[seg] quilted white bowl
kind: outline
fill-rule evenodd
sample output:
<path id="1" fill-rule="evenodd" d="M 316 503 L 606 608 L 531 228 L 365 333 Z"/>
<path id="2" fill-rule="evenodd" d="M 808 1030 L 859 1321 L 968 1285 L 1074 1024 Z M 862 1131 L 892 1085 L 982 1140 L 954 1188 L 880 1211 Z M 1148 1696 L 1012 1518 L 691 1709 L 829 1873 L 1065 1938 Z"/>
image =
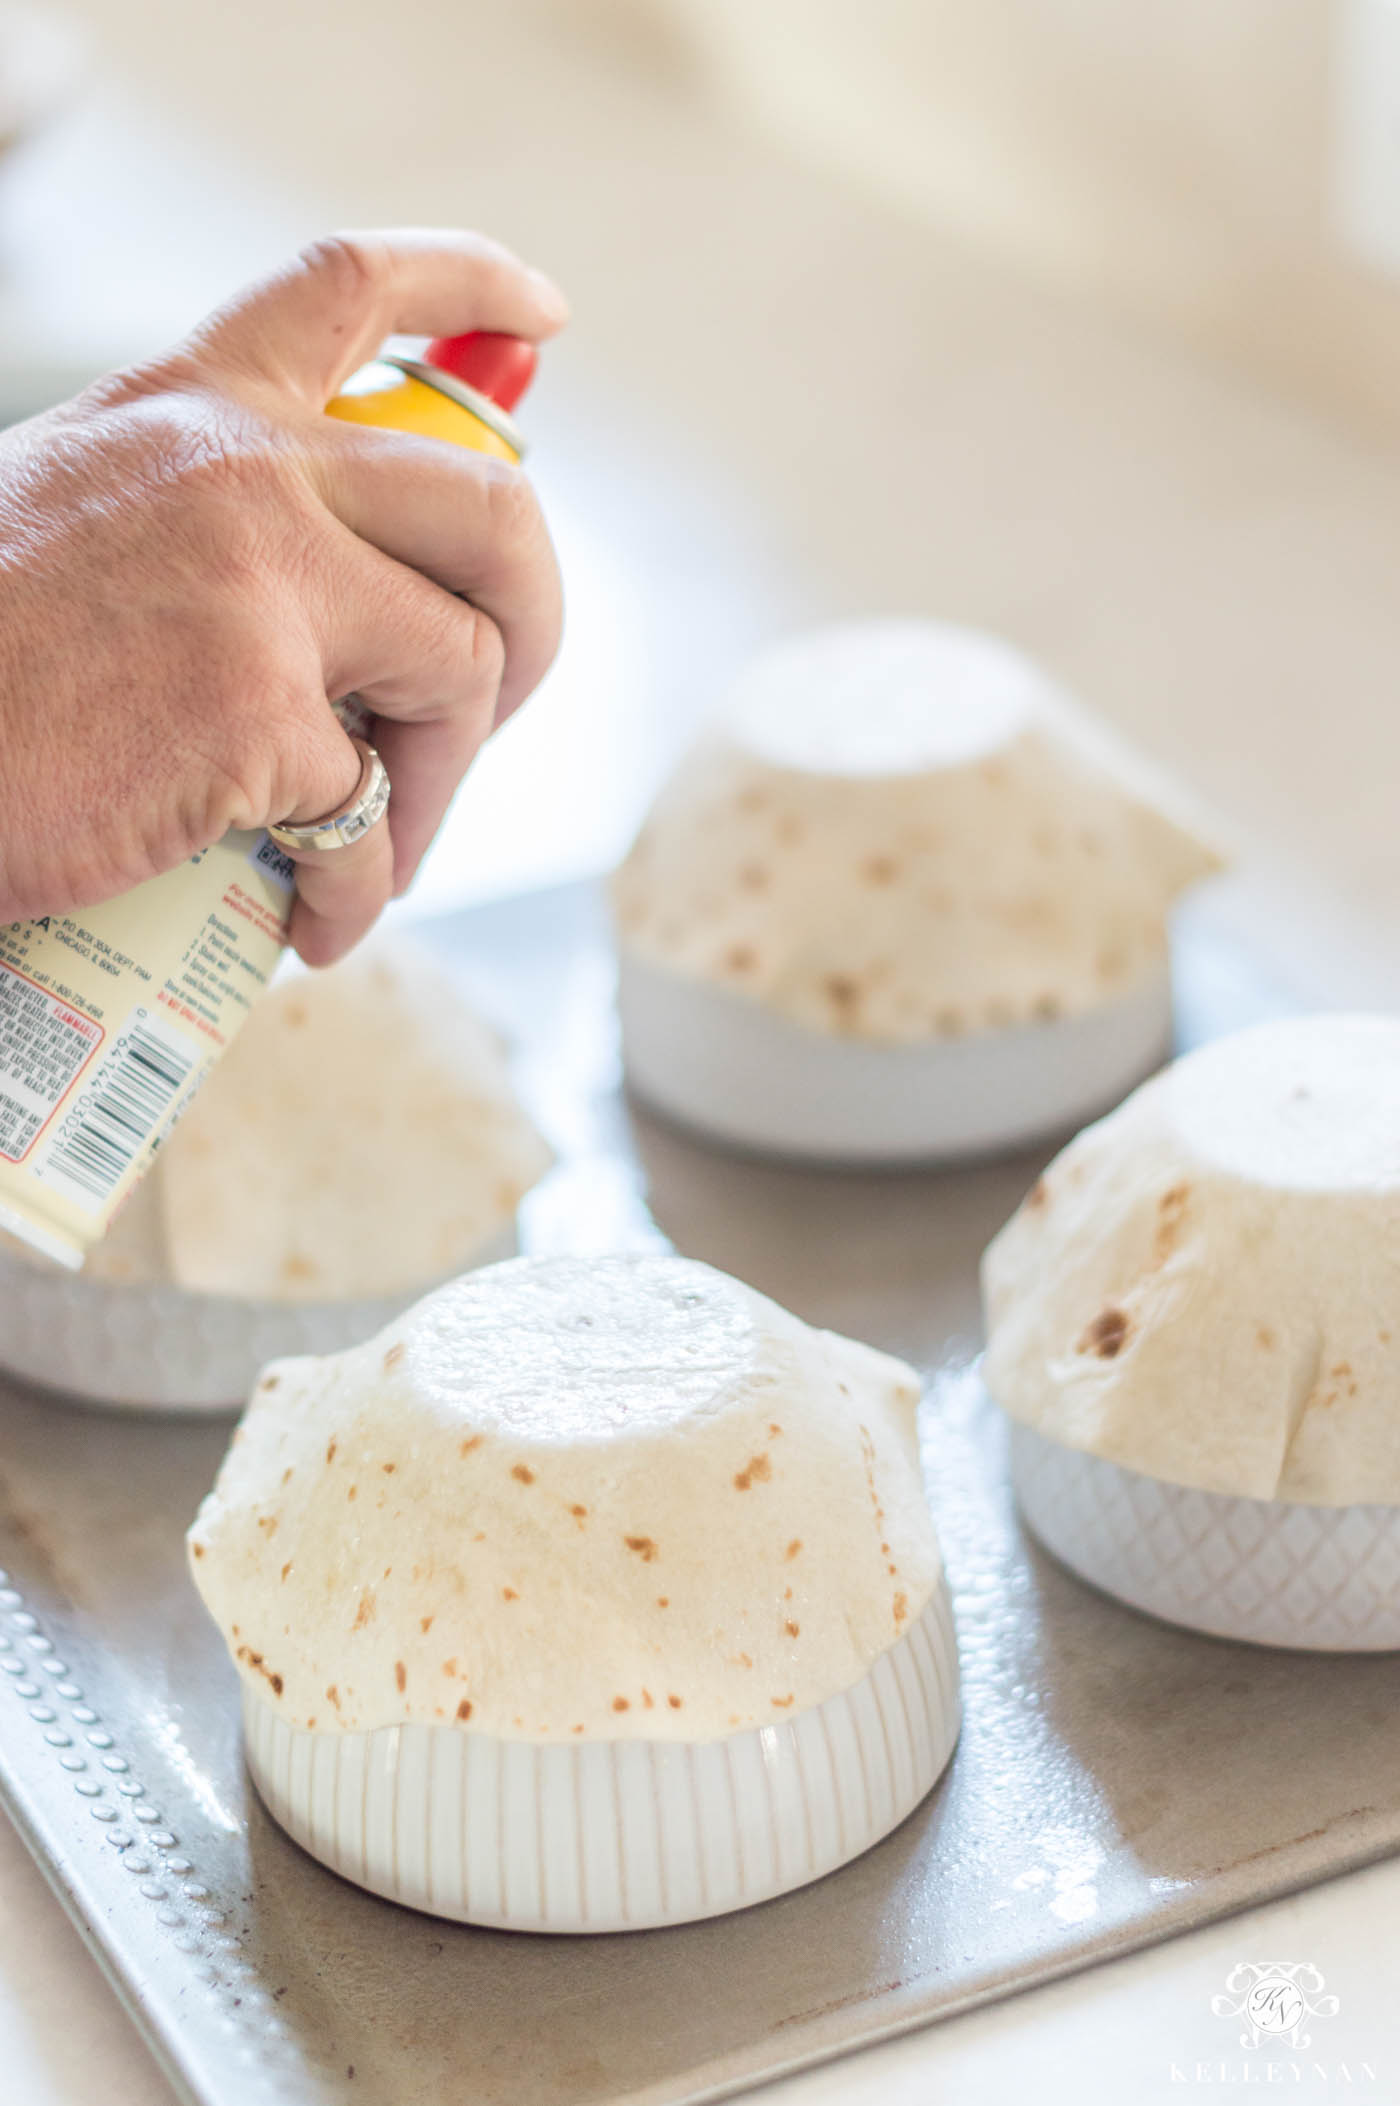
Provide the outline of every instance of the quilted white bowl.
<path id="1" fill-rule="evenodd" d="M 409 1724 L 362 1732 L 307 1731 L 286 1725 L 271 1701 L 246 1688 L 243 1709 L 247 1765 L 270 1814 L 297 1843 L 336 1872 L 373 1892 L 443 1917 L 491 1927 L 550 1933 L 608 1932 L 681 1923 L 746 1907 L 817 1879 L 865 1851 L 899 1824 L 929 1792 L 952 1754 L 960 1719 L 956 1646 L 947 1584 L 941 1581 L 924 1612 L 853 1687 L 777 1723 L 703 1742 L 626 1740 L 570 1744 L 505 1740 L 453 1726 Z"/>
<path id="2" fill-rule="evenodd" d="M 102 1407 L 187 1413 L 225 1412 L 242 1408 L 262 1366 L 274 1358 L 339 1352 L 371 1336 L 422 1297 L 431 1281 L 387 1297 L 326 1302 L 281 1303 L 188 1291 L 172 1285 L 139 1285 L 100 1280 L 42 1265 L 0 1250 L 0 1368 L 25 1380 Z M 518 1247 L 513 1223 L 475 1255 L 472 1265 L 486 1265 L 514 1255 Z"/>
<path id="3" fill-rule="evenodd" d="M 1170 1484 L 1052 1442 L 1028 1427 L 1010 1426 L 1011 1477 L 1022 1514 L 1043 1545 L 1076 1575 L 1134 1608 L 1211 1635 L 1266 1645 L 1313 1650 L 1370 1651 L 1400 1649 L 1400 1509 L 1359 1505 L 1332 1507 L 1224 1496 Z"/>

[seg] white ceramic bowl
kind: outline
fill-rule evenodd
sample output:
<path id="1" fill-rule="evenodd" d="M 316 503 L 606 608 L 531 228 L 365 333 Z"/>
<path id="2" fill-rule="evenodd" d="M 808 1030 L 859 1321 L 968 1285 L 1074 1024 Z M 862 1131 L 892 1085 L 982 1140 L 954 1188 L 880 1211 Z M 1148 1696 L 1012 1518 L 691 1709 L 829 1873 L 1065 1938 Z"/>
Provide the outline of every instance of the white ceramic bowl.
<path id="1" fill-rule="evenodd" d="M 388 1898 L 457 1921 L 535 1932 L 607 1932 L 682 1923 L 746 1907 L 819 1878 L 862 1853 L 899 1824 L 929 1792 L 952 1754 L 960 1719 L 956 1647 L 947 1585 L 941 1581 L 924 1612 L 855 1686 L 781 1722 L 703 1742 L 624 1740 L 571 1744 L 509 1741 L 451 1726 L 412 1724 L 344 1734 L 293 1728 L 253 1689 L 244 1693 L 245 1746 L 250 1773 L 272 1816 L 302 1847 L 345 1878 Z"/>
<path id="2" fill-rule="evenodd" d="M 619 995 L 626 1076 L 640 1098 L 665 1115 L 729 1144 L 768 1154 L 863 1164 L 949 1161 L 1009 1149 L 1074 1128 L 1113 1105 L 1168 1056 L 1172 1039 L 1171 982 L 1162 966 L 1124 995 L 1078 1015 L 1014 1029 L 913 1046 L 893 1046 L 814 1032 L 757 1002 L 661 969 L 624 951 L 620 961 Z"/>
<path id="3" fill-rule="evenodd" d="M 35 1263 L 0 1249 L 0 1368 L 38 1385 L 111 1409 L 219 1413 L 242 1408 L 262 1366 L 274 1358 L 335 1353 L 365 1340 L 421 1298 L 433 1281 L 385 1297 L 327 1302 L 281 1303 L 187 1291 L 172 1285 L 139 1285 L 95 1279 Z M 474 1256 L 471 1265 L 486 1265 L 514 1255 L 518 1247 L 513 1222 Z"/>
<path id="4" fill-rule="evenodd" d="M 1329 1507 L 1219 1495 L 1174 1485 L 1063 1446 L 1020 1424 L 1010 1425 L 1011 1476 L 1020 1508 L 1030 1528 L 1054 1556 L 1087 1582 L 1141 1611 L 1211 1635 L 1272 1646 L 1314 1650 L 1369 1651 L 1400 1649 L 1400 1509 L 1377 1506 Z"/>

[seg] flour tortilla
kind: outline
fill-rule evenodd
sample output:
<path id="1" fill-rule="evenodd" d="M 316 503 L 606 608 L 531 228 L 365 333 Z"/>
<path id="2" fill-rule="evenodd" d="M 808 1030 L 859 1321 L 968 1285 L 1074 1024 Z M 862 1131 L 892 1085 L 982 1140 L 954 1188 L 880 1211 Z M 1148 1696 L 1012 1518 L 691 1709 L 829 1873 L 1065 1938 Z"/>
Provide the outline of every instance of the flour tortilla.
<path id="1" fill-rule="evenodd" d="M 473 1273 L 430 1296 L 364 1346 L 331 1358 L 282 1361 L 268 1370 L 190 1535 L 192 1574 L 246 1681 L 300 1728 L 360 1730 L 415 1719 L 511 1738 L 704 1740 L 785 1718 L 858 1681 L 924 1610 L 942 1570 L 920 1474 L 915 1419 L 920 1384 L 909 1367 L 865 1346 L 812 1328 L 727 1275 L 673 1256 L 518 1259 Z"/>
<path id="2" fill-rule="evenodd" d="M 1162 967 L 1171 901 L 1221 864 L 1174 791 L 1115 746 L 1029 660 L 994 638 L 929 622 L 888 621 L 845 624 L 797 637 L 758 660 L 665 786 L 613 885 L 621 944 L 654 967 L 771 1007 L 813 1031 L 895 1044 L 954 1038 L 1077 1014 L 1124 995 Z"/>
<path id="3" fill-rule="evenodd" d="M 1400 1018 L 1320 1015 L 1264 1025 L 1201 1049 L 1142 1087 L 1117 1111 L 1079 1136 L 1055 1161 L 984 1256 L 988 1388 L 1005 1411 L 1051 1439 L 1171 1483 L 1229 1495 L 1329 1505 L 1400 1505 Z"/>
<path id="4" fill-rule="evenodd" d="M 512 1224 L 518 1201 L 549 1165 L 550 1153 L 515 1102 L 500 1044 L 440 970 L 413 950 L 383 943 L 322 974 L 302 974 L 281 983 L 259 1004 L 162 1154 L 157 1170 L 171 1273 L 187 1289 L 291 1302 L 385 1295 L 429 1285 L 474 1260 Z"/>

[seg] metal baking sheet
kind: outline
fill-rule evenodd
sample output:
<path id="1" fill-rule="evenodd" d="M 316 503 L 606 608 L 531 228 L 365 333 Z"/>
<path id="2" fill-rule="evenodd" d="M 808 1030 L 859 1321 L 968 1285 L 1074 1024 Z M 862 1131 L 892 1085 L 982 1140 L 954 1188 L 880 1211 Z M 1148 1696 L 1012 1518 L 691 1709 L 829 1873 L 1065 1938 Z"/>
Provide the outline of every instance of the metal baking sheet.
<path id="1" fill-rule="evenodd" d="M 804 1316 L 903 1353 L 929 1373 L 925 1454 L 954 1585 L 966 1684 L 966 1726 L 951 1772 L 916 1816 L 865 1859 L 805 1891 L 743 1914 L 688 1928 L 573 1941 L 455 1928 L 368 1897 L 301 1855 L 262 1813 L 240 1765 L 235 1678 L 185 1579 L 180 1535 L 217 1466 L 227 1429 L 216 1423 L 110 1417 L 9 1385 L 0 1396 L 0 1770 L 6 1804 L 183 2096 L 204 2106 L 580 2105 L 704 2100 L 1069 1971 L 1400 1848 L 1400 1680 L 1393 1658 L 1287 1656 L 1176 1633 L 1096 1597 L 1026 1544 L 1004 1491 L 1000 1429 L 976 1382 L 976 1255 L 1035 1174 L 1034 1157 L 948 1174 L 833 1174 L 764 1165 L 709 1151 L 628 1108 L 619 1093 L 608 955 L 597 892 L 576 886 L 512 901 L 437 925 L 436 938 L 520 1044 L 522 1085 L 562 1159 L 529 1206 L 525 1239 L 533 1249 L 633 1247 L 660 1238 L 745 1277 Z M 1197 1038 L 1285 1004 L 1203 923 L 1183 943 L 1185 1036 Z"/>

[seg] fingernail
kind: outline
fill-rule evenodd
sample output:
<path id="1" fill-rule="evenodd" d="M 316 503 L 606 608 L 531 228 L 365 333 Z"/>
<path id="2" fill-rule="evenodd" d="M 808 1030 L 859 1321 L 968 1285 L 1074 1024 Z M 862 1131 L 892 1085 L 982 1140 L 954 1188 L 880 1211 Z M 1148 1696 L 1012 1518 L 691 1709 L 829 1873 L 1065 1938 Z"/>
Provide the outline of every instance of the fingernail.
<path id="1" fill-rule="evenodd" d="M 533 288 L 550 319 L 561 325 L 570 318 L 571 310 L 568 300 L 555 281 L 542 271 L 532 268 L 529 273 Z"/>

